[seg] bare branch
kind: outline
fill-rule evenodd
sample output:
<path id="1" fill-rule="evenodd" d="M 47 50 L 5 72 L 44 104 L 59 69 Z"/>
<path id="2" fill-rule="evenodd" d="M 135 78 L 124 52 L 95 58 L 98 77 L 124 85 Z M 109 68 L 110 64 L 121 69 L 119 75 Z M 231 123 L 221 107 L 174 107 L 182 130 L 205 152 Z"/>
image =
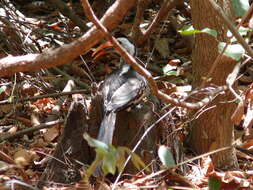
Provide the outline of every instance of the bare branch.
<path id="1" fill-rule="evenodd" d="M 148 28 L 144 33 L 143 39 L 146 39 L 154 30 L 161 20 L 163 20 L 168 13 L 169 11 L 170 10 L 176 6 L 176 1 L 178 0 L 169 0 L 165 1 L 161 7 L 161 8 L 153 21 Z"/>
<path id="2" fill-rule="evenodd" d="M 133 27 L 136 33 L 134 36 L 136 43 L 140 45 L 144 43 L 145 40 L 149 37 L 151 33 L 153 33 L 157 26 L 160 22 L 162 20 L 167 16 L 169 11 L 173 8 L 177 6 L 176 5 L 177 0 L 166 0 L 161 6 L 161 7 L 158 13 L 152 22 L 149 26 L 146 31 L 142 32 L 141 31 L 139 27 L 141 20 L 142 15 L 141 15 L 145 6 L 146 1 L 142 2 L 142 0 L 139 4 L 139 9 L 137 9 L 137 13 Z"/>
<path id="3" fill-rule="evenodd" d="M 0 60 L 0 77 L 9 76 L 17 72 L 35 71 L 44 68 L 48 68 L 61 65 L 68 63 L 80 55 L 88 51 L 92 47 L 104 36 L 102 32 L 93 27 L 86 33 L 83 36 L 69 44 L 64 45 L 56 49 L 46 51 L 41 54 L 30 54 L 22 56 L 12 57 L 11 56 L 1 59 Z M 130 8 L 131 8 L 136 4 L 136 0 L 127 0 L 129 1 L 121 0 L 117 0 L 107 11 L 103 18 L 102 17 L 101 22 L 110 30 L 114 28 L 119 24 L 126 14 Z"/>
<path id="4" fill-rule="evenodd" d="M 216 94 L 217 94 L 227 89 L 227 86 L 222 86 L 215 89 L 209 93 L 209 96 L 196 103 L 190 103 L 173 98 L 159 90 L 158 91 L 157 85 L 151 74 L 144 68 L 139 64 L 136 61 L 131 55 L 126 52 L 112 35 L 111 35 L 103 24 L 101 24 L 95 15 L 88 1 L 89 0 L 81 0 L 81 2 L 87 17 L 103 32 L 105 37 L 112 42 L 112 43 L 115 47 L 116 51 L 124 58 L 126 62 L 132 66 L 135 70 L 146 78 L 152 91 L 153 95 L 157 96 L 160 99 L 167 103 L 187 108 L 192 109 L 198 109 L 212 101 Z"/>
<path id="5" fill-rule="evenodd" d="M 40 125 L 24 129 L 12 134 L 4 136 L 0 138 L 0 143 L 6 140 L 13 138 L 15 138 L 22 135 L 26 134 L 42 129 L 51 127 L 64 122 L 64 120 L 54 120 L 56 121 L 52 121 L 45 123 L 44 123 Z"/>

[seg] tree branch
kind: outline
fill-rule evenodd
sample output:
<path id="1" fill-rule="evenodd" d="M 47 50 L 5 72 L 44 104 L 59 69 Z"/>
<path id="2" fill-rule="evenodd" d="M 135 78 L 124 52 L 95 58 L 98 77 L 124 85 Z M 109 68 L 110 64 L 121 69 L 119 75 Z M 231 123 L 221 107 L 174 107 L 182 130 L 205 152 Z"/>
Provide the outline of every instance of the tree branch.
<path id="1" fill-rule="evenodd" d="M 86 16 L 94 23 L 96 27 L 102 31 L 104 36 L 113 44 L 116 50 L 125 60 L 128 64 L 132 66 L 135 70 L 146 78 L 152 91 L 153 95 L 158 97 L 160 99 L 169 104 L 173 104 L 174 105 L 191 109 L 198 109 L 212 101 L 216 94 L 217 94 L 227 89 L 227 86 L 222 86 L 215 89 L 211 91 L 207 97 L 196 103 L 190 103 L 173 98 L 159 90 L 158 91 L 157 85 L 151 74 L 144 68 L 139 64 L 136 61 L 131 55 L 126 52 L 114 37 L 110 34 L 106 28 L 98 19 L 95 15 L 88 1 L 89 0 L 81 0 L 82 5 L 84 9 Z"/>
<path id="2" fill-rule="evenodd" d="M 0 143 L 4 141 L 8 140 L 12 138 L 16 138 L 16 137 L 30 133 L 38 130 L 51 127 L 55 125 L 60 124 L 64 122 L 64 120 L 54 120 L 56 121 L 52 121 L 45 123 L 41 124 L 37 126 L 32 127 L 24 129 L 12 134 L 0 137 Z"/>
<path id="3" fill-rule="evenodd" d="M 102 38 L 104 34 L 100 31 L 95 28 L 97 27 L 92 27 L 88 32 L 78 39 L 69 44 L 67 44 L 53 50 L 51 49 L 40 54 L 30 54 L 22 56 L 18 56 L 16 57 L 10 56 L 0 59 L 0 77 L 9 76 L 17 72 L 35 71 L 44 68 L 48 68 L 65 64 L 70 62 L 81 54 L 86 52 L 93 46 Z M 107 11 L 101 20 L 102 23 L 110 30 L 116 27 L 121 21 L 124 17 L 128 11 L 130 9 L 136 4 L 136 0 L 127 0 L 129 1 L 121 0 L 117 0 Z"/>
<path id="4" fill-rule="evenodd" d="M 227 16 L 223 11 L 213 0 L 209 0 L 210 3 L 212 7 L 216 12 L 219 17 L 224 21 L 224 23 L 235 37 L 238 41 L 248 53 L 251 58 L 253 59 L 253 52 L 251 48 L 239 33 L 236 28 L 231 22 Z"/>

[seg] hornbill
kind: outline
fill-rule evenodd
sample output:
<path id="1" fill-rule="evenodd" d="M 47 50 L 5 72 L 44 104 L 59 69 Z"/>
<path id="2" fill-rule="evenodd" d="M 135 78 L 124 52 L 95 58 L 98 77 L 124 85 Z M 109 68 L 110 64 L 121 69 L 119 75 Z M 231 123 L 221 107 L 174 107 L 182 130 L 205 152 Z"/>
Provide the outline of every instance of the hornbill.
<path id="1" fill-rule="evenodd" d="M 134 104 L 136 104 L 143 98 L 145 94 L 145 90 L 147 86 L 147 83 L 144 77 L 137 72 L 128 64 L 121 58 L 120 61 L 120 65 L 119 69 L 110 74 L 104 81 L 102 85 L 101 89 L 103 100 L 103 118 L 100 126 L 99 133 L 97 139 L 107 144 L 112 144 L 114 129 L 115 129 L 116 115 L 118 111 L 125 109 L 129 107 Z M 127 52 L 133 56 L 137 55 L 136 54 L 136 48 L 128 39 L 124 38 L 117 38 L 118 41 Z M 112 47 L 114 46 L 108 41 L 98 47 L 94 54 L 97 54 L 96 58 L 102 54 L 105 54 L 105 48 Z M 104 52 L 100 51 L 103 50 Z"/>

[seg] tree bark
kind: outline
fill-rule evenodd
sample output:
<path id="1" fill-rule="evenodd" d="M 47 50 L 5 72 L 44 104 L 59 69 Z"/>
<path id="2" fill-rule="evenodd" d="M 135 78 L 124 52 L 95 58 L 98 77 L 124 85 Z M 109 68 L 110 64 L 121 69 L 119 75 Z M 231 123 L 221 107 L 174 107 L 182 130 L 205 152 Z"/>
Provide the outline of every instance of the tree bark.
<path id="1" fill-rule="evenodd" d="M 89 164 L 93 158 L 91 156 L 91 152 L 90 148 L 85 140 L 84 141 L 83 134 L 84 132 L 88 132 L 88 128 L 87 117 L 88 117 L 86 103 L 85 105 L 84 100 L 81 96 L 77 99 L 71 104 L 65 124 L 63 132 L 52 157 L 49 160 L 47 166 L 42 175 L 37 185 L 40 189 L 44 186 L 49 186 L 55 183 L 60 183 L 67 184 L 77 182 L 81 179 L 81 175 L 79 169 L 83 166 L 79 163 Z"/>
<path id="2" fill-rule="evenodd" d="M 218 96 L 210 106 L 215 106 L 207 111 L 206 111 L 197 119 L 193 123 L 191 134 L 191 141 L 190 143 L 193 149 L 199 154 L 211 151 L 222 147 L 229 146 L 232 144 L 234 138 L 233 133 L 233 125 L 230 119 L 235 105 L 231 103 L 225 102 L 232 99 L 231 94 L 225 93 L 227 94 Z M 218 33 L 218 40 L 215 40 L 212 36 L 205 34 L 196 35 L 195 44 L 195 48 L 193 54 L 193 73 L 194 79 L 193 83 L 194 87 L 199 87 L 203 81 L 203 77 L 207 76 L 218 54 L 218 42 L 224 41 L 228 41 L 227 36 L 227 32 L 228 30 L 223 23 L 218 17 L 210 5 L 209 1 L 191 0 L 192 18 L 194 28 L 199 29 L 208 28 L 216 30 Z M 220 60 L 211 76 L 211 83 L 217 85 L 224 85 L 227 75 L 233 70 L 234 64 L 227 60 L 223 57 L 221 61 Z M 216 167 L 223 168 L 236 168 L 238 165 L 234 149 L 230 149 L 230 150 L 217 153 L 212 156 L 213 162 Z M 222 7 L 226 14 L 233 20 L 232 17 L 231 1 L 227 0 L 218 0 L 218 4 Z"/>

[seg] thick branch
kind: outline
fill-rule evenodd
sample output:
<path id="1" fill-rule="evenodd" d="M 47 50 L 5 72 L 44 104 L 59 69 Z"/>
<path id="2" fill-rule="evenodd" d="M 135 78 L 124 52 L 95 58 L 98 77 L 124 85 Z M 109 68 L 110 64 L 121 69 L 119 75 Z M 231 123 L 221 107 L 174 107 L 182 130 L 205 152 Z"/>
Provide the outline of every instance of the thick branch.
<path id="1" fill-rule="evenodd" d="M 144 68 L 136 62 L 136 60 L 129 54 L 125 51 L 115 38 L 111 35 L 103 24 L 99 22 L 99 21 L 95 15 L 88 1 L 89 0 L 81 0 L 86 15 L 96 26 L 98 28 L 102 31 L 107 39 L 111 41 L 115 48 L 118 52 L 125 60 L 126 62 L 132 66 L 135 70 L 146 78 L 152 91 L 152 93 L 160 99 L 167 103 L 187 108 L 192 109 L 198 109 L 212 101 L 216 94 L 217 94 L 227 89 L 227 87 L 226 86 L 222 86 L 217 88 L 209 93 L 210 95 L 207 97 L 196 103 L 190 103 L 178 100 L 178 99 L 173 98 L 159 90 L 158 91 L 157 85 L 151 74 Z"/>
<path id="2" fill-rule="evenodd" d="M 102 32 L 93 27 L 88 32 L 78 39 L 69 44 L 65 45 L 53 50 L 46 51 L 41 54 L 30 54 L 22 56 L 12 57 L 7 57 L 0 60 L 0 77 L 9 76 L 17 72 L 35 71 L 44 68 L 48 68 L 61 65 L 68 63 L 83 53 L 86 52 L 100 40 L 103 36 Z M 105 15 L 100 21 L 110 30 L 116 27 L 124 17 L 130 8 L 131 8 L 136 4 L 136 0 L 127 0 L 129 1 L 121 0 L 117 0 L 107 11 Z"/>

